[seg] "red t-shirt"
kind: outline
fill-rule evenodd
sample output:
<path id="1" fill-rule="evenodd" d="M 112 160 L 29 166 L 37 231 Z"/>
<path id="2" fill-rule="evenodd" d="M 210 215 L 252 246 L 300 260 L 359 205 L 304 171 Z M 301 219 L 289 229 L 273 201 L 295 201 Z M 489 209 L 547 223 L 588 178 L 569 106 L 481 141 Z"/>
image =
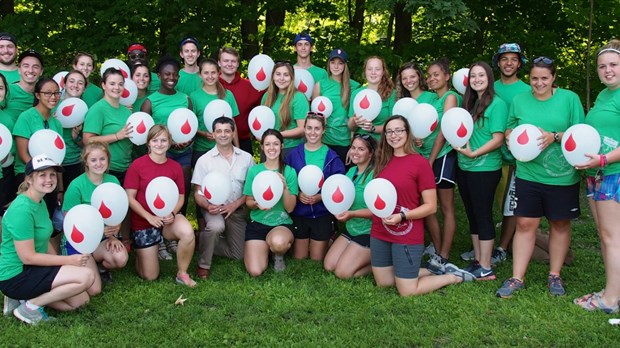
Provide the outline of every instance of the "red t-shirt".
<path id="1" fill-rule="evenodd" d="M 146 201 L 145 192 L 150 181 L 157 177 L 164 176 L 173 180 L 177 186 L 181 195 L 185 193 L 183 172 L 181 167 L 176 161 L 168 159 L 167 161 L 161 164 L 155 163 L 147 154 L 137 159 L 131 164 L 126 173 L 124 181 L 124 188 L 137 190 L 136 199 L 144 209 L 153 214 Z M 152 227 L 146 220 L 131 210 L 131 226 L 132 230 L 140 230 Z"/>
<path id="2" fill-rule="evenodd" d="M 417 208 L 420 204 L 421 192 L 425 190 L 436 188 L 434 175 L 427 159 L 418 154 L 413 154 L 400 157 L 394 156 L 377 177 L 389 180 L 395 187 L 397 194 L 397 203 L 394 214 L 402 211 L 408 211 Z M 380 218 L 373 216 L 371 232 L 371 236 L 380 240 L 395 243 L 413 245 L 424 244 L 424 219 L 408 220 L 404 223 L 396 225 L 385 225 Z"/>
<path id="3" fill-rule="evenodd" d="M 231 92 L 235 98 L 239 111 L 239 115 L 234 118 L 238 134 L 240 140 L 246 140 L 251 138 L 251 134 L 248 122 L 249 114 L 252 109 L 260 104 L 264 91 L 258 91 L 253 87 L 248 79 L 242 78 L 238 72 L 237 72 L 233 80 L 229 83 L 220 77 L 219 80 L 222 83 L 223 87 Z"/>

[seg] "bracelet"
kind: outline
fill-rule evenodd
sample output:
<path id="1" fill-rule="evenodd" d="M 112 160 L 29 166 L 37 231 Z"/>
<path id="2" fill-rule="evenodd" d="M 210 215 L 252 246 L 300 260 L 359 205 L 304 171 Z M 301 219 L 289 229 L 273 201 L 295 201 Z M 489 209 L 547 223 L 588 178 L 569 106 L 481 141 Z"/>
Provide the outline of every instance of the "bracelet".
<path id="1" fill-rule="evenodd" d="M 604 168 L 608 163 L 608 161 L 606 155 L 602 154 L 600 155 L 599 156 L 599 166 L 600 168 Z"/>
<path id="2" fill-rule="evenodd" d="M 114 134 L 117 142 L 118 140 L 119 142 L 119 139 L 116 133 Z"/>
<path id="3" fill-rule="evenodd" d="M 407 220 L 407 218 L 405 212 L 402 212 L 401 210 L 400 214 L 401 218 L 401 222 L 403 222 Z"/>

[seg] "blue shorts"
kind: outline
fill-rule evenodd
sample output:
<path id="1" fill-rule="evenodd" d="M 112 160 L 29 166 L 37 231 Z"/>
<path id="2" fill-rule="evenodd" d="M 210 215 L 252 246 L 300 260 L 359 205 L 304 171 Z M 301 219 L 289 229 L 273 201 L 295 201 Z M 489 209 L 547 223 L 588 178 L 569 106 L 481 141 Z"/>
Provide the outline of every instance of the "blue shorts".
<path id="1" fill-rule="evenodd" d="M 413 279 L 418 278 L 424 248 L 424 244 L 416 245 L 399 244 L 383 241 L 372 237 L 370 238 L 371 260 L 372 267 L 393 267 L 394 275 L 399 278 L 404 279 Z"/>
<path id="2" fill-rule="evenodd" d="M 140 230 L 132 231 L 131 235 L 132 239 L 132 248 L 137 249 L 142 249 L 150 247 L 154 245 L 158 245 L 163 239 L 162 234 L 162 229 L 160 228 L 151 227 L 146 229 Z"/>
<path id="3" fill-rule="evenodd" d="M 616 174 L 591 176 L 586 176 L 586 196 L 591 198 L 595 201 L 601 201 L 614 200 L 620 203 L 620 173 Z"/>

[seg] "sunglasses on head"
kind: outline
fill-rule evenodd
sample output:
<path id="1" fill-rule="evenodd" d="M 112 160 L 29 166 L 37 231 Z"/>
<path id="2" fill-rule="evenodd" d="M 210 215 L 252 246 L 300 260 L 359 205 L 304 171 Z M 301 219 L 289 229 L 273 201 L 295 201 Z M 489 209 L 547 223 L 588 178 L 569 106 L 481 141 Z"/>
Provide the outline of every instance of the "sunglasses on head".
<path id="1" fill-rule="evenodd" d="M 533 62 L 534 64 L 538 64 L 541 63 L 549 65 L 553 64 L 553 60 L 550 58 L 544 56 L 540 56 L 540 57 L 534 59 Z"/>
<path id="2" fill-rule="evenodd" d="M 325 118 L 324 114 L 323 114 L 319 112 L 315 112 L 311 111 L 307 113 L 307 117 L 314 117 Z"/>

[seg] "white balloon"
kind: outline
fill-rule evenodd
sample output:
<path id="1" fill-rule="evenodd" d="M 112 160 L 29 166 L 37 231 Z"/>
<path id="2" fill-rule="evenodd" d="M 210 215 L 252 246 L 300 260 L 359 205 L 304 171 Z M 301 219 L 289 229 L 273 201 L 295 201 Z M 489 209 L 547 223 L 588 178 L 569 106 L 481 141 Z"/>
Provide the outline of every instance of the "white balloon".
<path id="1" fill-rule="evenodd" d="M 130 70 L 126 63 L 119 59 L 109 59 L 105 61 L 104 62 L 101 67 L 100 72 L 101 77 L 103 77 L 104 72 L 108 69 L 110 68 L 114 68 L 120 70 L 122 74 L 125 79 L 131 79 Z"/>
<path id="2" fill-rule="evenodd" d="M 469 140 L 473 132 L 473 120 L 471 114 L 466 110 L 459 107 L 449 109 L 444 114 L 441 121 L 441 130 L 445 138 L 453 148 L 459 148 L 464 146 Z"/>
<path id="3" fill-rule="evenodd" d="M 314 98 L 311 103 L 311 111 L 316 112 L 323 114 L 325 118 L 327 118 L 332 114 L 333 110 L 333 105 L 331 101 L 328 97 L 323 96 L 319 96 L 319 97 Z"/>
<path id="4" fill-rule="evenodd" d="M 381 110 L 382 106 L 382 100 L 379 94 L 375 91 L 371 89 L 367 88 L 358 93 L 354 99 L 354 112 L 356 116 L 361 117 L 369 121 L 374 120 L 379 114 Z"/>
<path id="5" fill-rule="evenodd" d="M 161 217 L 166 217 L 172 212 L 178 201 L 179 197 L 179 190 L 175 182 L 168 177 L 160 176 L 150 181 L 146 188 L 145 195 L 148 207 L 150 208 L 154 215 Z"/>
<path id="6" fill-rule="evenodd" d="M 138 94 L 138 90 L 137 86 L 134 81 L 128 78 L 125 78 L 124 85 L 124 89 L 120 99 L 120 104 L 125 106 L 130 107 L 134 104 L 137 99 Z"/>
<path id="7" fill-rule="evenodd" d="M 417 101 L 413 98 L 405 97 L 398 100 L 394 105 L 392 111 L 392 115 L 399 115 L 403 116 L 408 119 L 412 114 L 414 109 L 419 105 Z"/>
<path id="8" fill-rule="evenodd" d="M 304 193 L 309 196 L 317 194 L 320 191 L 323 184 L 324 178 L 322 170 L 318 166 L 314 165 L 305 165 L 299 172 L 298 177 L 298 181 L 299 189 Z"/>
<path id="9" fill-rule="evenodd" d="M 86 114 L 88 110 L 87 104 L 80 98 L 71 97 L 64 100 L 60 103 L 55 111 L 55 116 L 60 122 L 64 128 L 72 128 L 77 126 L 83 123 Z"/>
<path id="10" fill-rule="evenodd" d="M 224 116 L 232 119 L 232 109 L 229 103 L 224 100 L 219 99 L 215 99 L 208 103 L 205 108 L 203 114 L 204 123 L 206 127 L 209 132 L 213 132 L 213 121 L 218 118 Z"/>
<path id="11" fill-rule="evenodd" d="M 582 164 L 590 160 L 590 158 L 585 156 L 585 154 L 598 154 L 601 146 L 601 140 L 600 135 L 596 129 L 589 125 L 585 124 L 577 124 L 568 128 L 564 133 L 561 144 L 562 151 L 564 156 L 569 163 L 574 166 Z"/>
<path id="12" fill-rule="evenodd" d="M 256 90 L 261 91 L 267 89 L 269 85 L 271 78 L 272 72 L 274 67 L 274 63 L 272 59 L 268 55 L 262 54 L 258 54 L 251 59 L 248 66 L 248 76 L 251 84 Z"/>
<path id="13" fill-rule="evenodd" d="M 469 68 L 461 68 L 454 73 L 452 79 L 452 83 L 455 89 L 463 96 L 469 83 Z"/>
<path id="14" fill-rule="evenodd" d="M 438 123 L 438 112 L 431 104 L 425 103 L 418 104 L 407 118 L 409 122 L 414 137 L 419 139 L 423 139 L 433 133 L 437 127 Z"/>
<path id="15" fill-rule="evenodd" d="M 178 144 L 187 142 L 192 140 L 197 132 L 198 128 L 198 121 L 196 115 L 190 110 L 186 108 L 178 108 L 171 112 L 168 118 L 167 125 L 172 137 L 173 141 Z"/>
<path id="16" fill-rule="evenodd" d="M 322 201 L 329 212 L 334 215 L 337 215 L 347 211 L 351 208 L 355 198 L 355 188 L 353 183 L 346 175 L 340 174 L 334 174 L 327 178 L 322 188 Z"/>
<path id="17" fill-rule="evenodd" d="M 6 168 L 12 165 L 14 161 L 14 156 L 10 153 L 9 153 L 4 161 L 1 166 L 2 168 Z"/>
<path id="18" fill-rule="evenodd" d="M 364 200 L 367 206 L 376 217 L 385 218 L 393 214 L 396 207 L 397 193 L 393 184 L 388 180 L 381 178 L 377 178 L 370 181 L 366 186 L 364 192 Z"/>
<path id="19" fill-rule="evenodd" d="M 42 129 L 33 133 L 28 143 L 28 150 L 31 157 L 41 154 L 46 154 L 56 163 L 60 165 L 64 159 L 66 151 L 66 145 L 61 135 L 50 129 Z"/>
<path id="20" fill-rule="evenodd" d="M 148 113 L 144 112 L 136 112 L 131 114 L 127 121 L 133 128 L 129 138 L 132 143 L 136 145 L 142 145 L 146 143 L 147 138 L 149 130 L 154 126 L 154 120 Z"/>
<path id="21" fill-rule="evenodd" d="M 117 183 L 101 183 L 93 192 L 91 196 L 91 205 L 98 210 L 105 224 L 109 226 L 115 226 L 121 224 L 128 212 L 128 198 L 124 189 Z"/>
<path id="22" fill-rule="evenodd" d="M 273 171 L 266 170 L 259 173 L 254 179 L 252 183 L 252 193 L 254 198 L 261 208 L 269 209 L 276 205 L 282 197 L 283 191 L 283 184 L 279 176 Z"/>
<path id="23" fill-rule="evenodd" d="M 63 225 L 64 236 L 74 249 L 83 254 L 89 254 L 95 251 L 102 239 L 104 230 L 104 221 L 98 210 L 92 206 L 87 204 L 81 204 L 75 206 L 68 211 L 64 218 Z"/>
<path id="24" fill-rule="evenodd" d="M 13 142 L 12 134 L 6 126 L 0 123 L 0 160 L 4 160 L 10 153 L 10 152 Z"/>
<path id="25" fill-rule="evenodd" d="M 304 94 L 309 101 L 311 99 L 314 86 L 315 82 L 314 79 L 308 70 L 302 68 L 298 68 L 294 70 L 295 76 L 295 81 L 294 81 L 296 89 Z"/>
<path id="26" fill-rule="evenodd" d="M 225 204 L 229 197 L 232 191 L 232 185 L 229 176 L 217 171 L 211 171 L 202 179 L 201 186 L 202 192 L 206 199 L 212 204 L 216 205 L 220 205 Z"/>
<path id="27" fill-rule="evenodd" d="M 53 76 L 53 80 L 57 83 L 60 89 L 63 90 L 65 86 L 64 83 L 64 79 L 65 77 L 68 73 L 68 71 L 60 71 Z"/>
<path id="28" fill-rule="evenodd" d="M 542 134 L 538 127 L 528 124 L 522 124 L 513 129 L 510 135 L 508 144 L 510 151 L 517 161 L 527 162 L 536 158 L 541 152 L 541 151 L 538 145 L 538 139 Z"/>
<path id="29" fill-rule="evenodd" d="M 261 139 L 262 135 L 267 129 L 271 129 L 275 127 L 275 115 L 273 111 L 268 107 L 264 105 L 260 105 L 253 108 L 249 114 L 248 121 L 250 129 L 252 133 L 257 139 Z"/>

